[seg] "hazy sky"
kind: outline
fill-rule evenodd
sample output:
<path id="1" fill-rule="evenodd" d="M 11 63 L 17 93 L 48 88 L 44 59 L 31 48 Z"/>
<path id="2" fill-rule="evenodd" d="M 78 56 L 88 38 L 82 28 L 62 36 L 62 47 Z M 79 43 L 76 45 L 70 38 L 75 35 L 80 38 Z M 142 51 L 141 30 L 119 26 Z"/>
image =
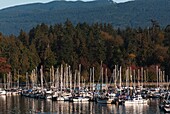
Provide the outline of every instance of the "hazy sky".
<path id="1" fill-rule="evenodd" d="M 24 4 L 31 3 L 35 3 L 40 2 L 44 3 L 52 1 L 55 1 L 53 0 L 0 0 L 0 9 L 12 6 Z M 128 0 L 112 0 L 118 3 L 121 2 L 130 1 Z M 91 1 L 89 0 L 82 0 L 85 1 Z M 75 1 L 77 0 L 73 0 L 71 1 Z"/>

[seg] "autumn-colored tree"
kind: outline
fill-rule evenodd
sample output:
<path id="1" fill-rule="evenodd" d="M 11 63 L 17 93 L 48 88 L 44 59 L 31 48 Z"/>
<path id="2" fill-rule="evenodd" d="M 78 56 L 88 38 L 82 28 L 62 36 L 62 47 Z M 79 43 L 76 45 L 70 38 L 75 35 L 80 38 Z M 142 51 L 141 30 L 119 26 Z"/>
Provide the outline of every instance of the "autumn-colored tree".
<path id="1" fill-rule="evenodd" d="M 1 74 L 6 73 L 7 73 L 11 71 L 11 66 L 7 63 L 7 59 L 3 57 L 0 57 L 0 73 L 3 73 Z"/>

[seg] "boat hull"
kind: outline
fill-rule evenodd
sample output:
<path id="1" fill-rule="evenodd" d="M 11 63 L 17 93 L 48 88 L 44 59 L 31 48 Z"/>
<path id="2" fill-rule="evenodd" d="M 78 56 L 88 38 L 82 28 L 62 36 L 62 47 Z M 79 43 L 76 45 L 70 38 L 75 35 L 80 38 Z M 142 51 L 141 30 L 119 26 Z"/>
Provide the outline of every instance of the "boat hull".
<path id="1" fill-rule="evenodd" d="M 77 98 L 73 98 L 72 101 L 75 102 L 89 102 L 89 98 L 81 97 L 75 97 Z"/>
<path id="2" fill-rule="evenodd" d="M 148 102 L 148 100 L 139 100 L 133 101 L 135 100 L 131 100 L 123 102 L 126 104 L 124 105 L 131 104 L 147 104 Z"/>

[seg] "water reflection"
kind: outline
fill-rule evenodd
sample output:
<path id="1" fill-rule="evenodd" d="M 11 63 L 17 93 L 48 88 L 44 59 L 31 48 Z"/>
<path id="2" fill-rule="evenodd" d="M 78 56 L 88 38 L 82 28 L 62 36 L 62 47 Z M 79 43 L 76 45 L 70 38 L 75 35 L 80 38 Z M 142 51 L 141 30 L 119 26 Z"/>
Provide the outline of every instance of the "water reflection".
<path id="1" fill-rule="evenodd" d="M 0 114 L 155 114 L 161 114 L 159 113 L 165 114 L 162 112 L 160 112 L 159 107 L 159 100 L 155 99 L 150 101 L 151 102 L 147 105 L 141 105 L 143 104 L 137 105 L 124 105 L 104 104 L 100 104 L 92 102 L 88 103 L 80 103 L 64 102 L 60 102 L 48 100 L 34 99 L 25 97 L 17 96 L 0 96 Z"/>
<path id="2" fill-rule="evenodd" d="M 6 104 L 6 96 L 0 96 L 0 107 L 4 107 Z M 1 110 L 3 111 L 1 112 L 5 114 L 7 112 L 5 110 Z"/>
<path id="3" fill-rule="evenodd" d="M 125 106 L 126 113 L 133 114 L 147 114 L 148 108 L 149 110 L 149 105 L 145 104 L 130 104 Z"/>

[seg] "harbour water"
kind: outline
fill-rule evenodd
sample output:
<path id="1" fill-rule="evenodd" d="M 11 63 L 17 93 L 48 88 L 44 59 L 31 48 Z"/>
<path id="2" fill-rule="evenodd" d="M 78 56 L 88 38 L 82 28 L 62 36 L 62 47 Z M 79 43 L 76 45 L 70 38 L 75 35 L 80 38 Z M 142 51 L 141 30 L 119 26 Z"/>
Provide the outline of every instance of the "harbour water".
<path id="1" fill-rule="evenodd" d="M 150 99 L 149 103 L 147 105 L 139 104 L 125 106 L 125 105 L 105 104 L 101 104 L 93 102 L 82 103 L 64 102 L 63 100 L 63 102 L 48 100 L 36 99 L 20 96 L 0 96 L 0 114 L 165 114 L 164 112 L 160 111 L 159 106 L 159 99 Z"/>

